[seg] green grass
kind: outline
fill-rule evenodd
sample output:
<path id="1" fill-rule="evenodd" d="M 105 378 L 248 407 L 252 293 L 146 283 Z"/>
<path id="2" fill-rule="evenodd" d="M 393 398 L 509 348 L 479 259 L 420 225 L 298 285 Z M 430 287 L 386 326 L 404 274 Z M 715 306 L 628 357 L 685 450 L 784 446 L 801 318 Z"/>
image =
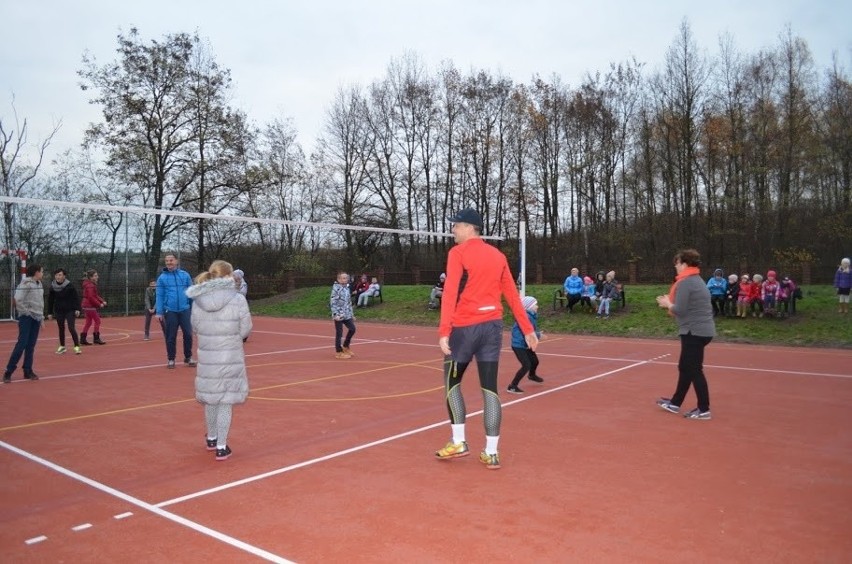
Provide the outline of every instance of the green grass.
<path id="1" fill-rule="evenodd" d="M 797 315 L 786 319 L 734 318 L 717 318 L 717 341 L 759 344 L 852 348 L 852 315 L 837 314 L 837 299 L 831 286 L 808 286 L 803 289 L 804 299 L 797 302 Z M 539 299 L 539 326 L 545 333 L 554 333 L 654 338 L 676 338 L 676 324 L 655 303 L 654 297 L 668 291 L 668 286 L 658 285 L 627 286 L 627 308 L 616 308 L 610 319 L 601 321 L 590 314 L 569 314 L 563 309 L 553 312 L 552 298 L 556 285 L 533 285 L 527 287 L 527 294 Z M 430 286 L 386 286 L 382 289 L 385 302 L 356 310 L 357 320 L 431 326 L 437 327 L 439 312 L 427 308 Z M 251 302 L 254 314 L 297 318 L 330 319 L 328 304 L 330 292 L 330 286 L 302 289 L 275 297 Z M 507 313 L 506 323 L 512 323 L 511 314 Z"/>

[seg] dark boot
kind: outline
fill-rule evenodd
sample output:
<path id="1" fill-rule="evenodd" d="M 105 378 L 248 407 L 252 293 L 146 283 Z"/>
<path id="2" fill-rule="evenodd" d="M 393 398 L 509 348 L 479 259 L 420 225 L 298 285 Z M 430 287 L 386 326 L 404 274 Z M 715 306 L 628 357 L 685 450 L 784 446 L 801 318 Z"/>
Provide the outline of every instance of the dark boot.
<path id="1" fill-rule="evenodd" d="M 39 379 L 38 375 L 32 371 L 29 371 L 24 373 L 24 378 L 29 380 L 33 380 L 34 381 Z"/>
<path id="2" fill-rule="evenodd" d="M 87 340 L 87 333 L 84 332 L 80 334 L 80 345 L 84 345 L 85 346 L 93 344 L 89 342 Z"/>
<path id="3" fill-rule="evenodd" d="M 98 345 L 103 345 L 107 343 L 103 341 L 102 341 L 100 337 L 100 333 L 99 332 L 95 332 L 94 334 L 93 332 L 94 337 L 93 342 Z"/>

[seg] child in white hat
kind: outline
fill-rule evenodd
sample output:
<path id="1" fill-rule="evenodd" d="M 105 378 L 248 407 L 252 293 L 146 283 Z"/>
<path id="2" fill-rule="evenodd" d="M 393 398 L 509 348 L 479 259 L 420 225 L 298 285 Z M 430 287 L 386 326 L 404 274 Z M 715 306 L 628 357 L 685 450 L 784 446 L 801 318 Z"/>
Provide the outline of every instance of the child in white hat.
<path id="1" fill-rule="evenodd" d="M 525 393 L 518 385 L 523 377 L 528 374 L 528 378 L 533 382 L 542 383 L 543 379 L 536 372 L 539 362 L 536 352 L 528 347 L 519 325 L 516 321 L 512 329 L 512 349 L 521 364 L 520 368 L 511 383 L 506 390 L 510 393 L 517 394 Z M 535 330 L 537 338 L 541 339 L 541 333 L 537 325 L 537 319 L 538 303 L 535 297 L 527 296 L 522 299 L 522 304 L 526 312 L 530 322 Z"/>

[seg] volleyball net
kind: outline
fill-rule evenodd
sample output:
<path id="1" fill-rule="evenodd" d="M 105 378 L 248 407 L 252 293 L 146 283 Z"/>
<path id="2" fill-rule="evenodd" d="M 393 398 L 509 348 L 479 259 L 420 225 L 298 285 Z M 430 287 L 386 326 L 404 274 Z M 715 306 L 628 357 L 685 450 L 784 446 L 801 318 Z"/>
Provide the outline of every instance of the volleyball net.
<path id="1" fill-rule="evenodd" d="M 23 260 L 43 266 L 48 281 L 56 268 L 65 268 L 71 281 L 79 281 L 87 269 L 96 269 L 101 276 L 100 285 L 106 294 L 111 314 L 135 314 L 141 312 L 145 286 L 160 272 L 164 253 L 175 253 L 183 267 L 193 275 L 207 267 L 212 260 L 222 259 L 245 271 L 252 282 L 254 295 L 260 297 L 285 292 L 293 287 L 327 284 L 331 274 L 340 267 L 354 273 L 382 271 L 388 277 L 382 281 L 400 284 L 433 283 L 446 265 L 446 253 L 454 242 L 450 232 L 389 228 L 376 225 L 353 225 L 151 208 L 147 207 L 0 196 L 5 212 L 4 234 L 6 253 L 0 257 L 0 292 L 11 297 L 0 301 L 0 318 L 12 318 L 14 288 L 20 279 Z M 485 237 L 513 258 L 523 251 L 508 248 L 501 237 Z M 520 263 L 519 283 L 523 289 L 525 277 L 524 259 Z"/>

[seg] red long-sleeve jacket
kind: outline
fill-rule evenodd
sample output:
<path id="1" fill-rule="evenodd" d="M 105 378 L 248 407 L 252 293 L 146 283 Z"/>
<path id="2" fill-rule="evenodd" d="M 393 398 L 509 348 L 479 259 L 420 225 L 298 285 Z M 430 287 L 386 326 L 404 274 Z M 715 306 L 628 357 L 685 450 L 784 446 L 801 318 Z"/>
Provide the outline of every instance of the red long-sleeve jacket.
<path id="1" fill-rule="evenodd" d="M 448 253 L 446 278 L 441 305 L 441 318 L 439 326 L 439 337 L 448 337 L 453 327 L 463 327 L 495 320 L 502 320 L 503 314 L 501 295 L 505 298 L 524 335 L 533 333 L 534 329 L 529 320 L 524 309 L 505 256 L 497 249 L 476 236 L 454 247 Z"/>
<path id="2" fill-rule="evenodd" d="M 103 306 L 104 302 L 103 298 L 98 293 L 97 285 L 89 279 L 83 281 L 82 285 L 83 295 L 81 306 L 84 308 L 99 308 Z"/>

